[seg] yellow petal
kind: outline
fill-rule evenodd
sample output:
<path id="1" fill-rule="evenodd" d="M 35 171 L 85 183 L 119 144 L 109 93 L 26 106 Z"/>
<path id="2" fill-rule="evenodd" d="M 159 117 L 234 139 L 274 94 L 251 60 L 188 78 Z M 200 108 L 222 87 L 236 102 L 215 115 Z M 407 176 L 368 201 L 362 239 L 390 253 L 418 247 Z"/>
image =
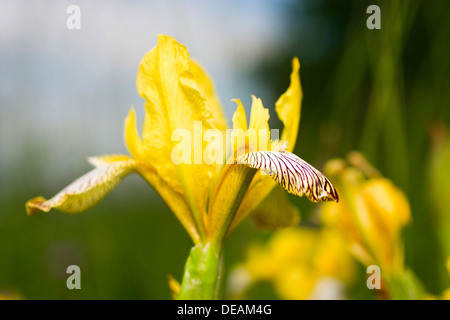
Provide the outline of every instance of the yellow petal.
<path id="1" fill-rule="evenodd" d="M 244 132 L 246 132 L 248 128 L 247 125 L 247 121 L 244 107 L 239 99 L 233 99 L 232 101 L 237 102 L 238 106 L 234 114 L 232 119 L 233 123 L 233 130 L 241 130 Z"/>
<path id="2" fill-rule="evenodd" d="M 136 119 L 135 112 L 133 108 L 131 108 L 125 122 L 124 138 L 127 147 L 132 156 L 137 159 L 145 159 L 145 153 L 145 145 L 143 145 L 136 127 Z"/>
<path id="3" fill-rule="evenodd" d="M 300 222 L 300 213 L 297 207 L 291 204 L 284 189 L 278 186 L 273 188 L 271 192 L 255 209 L 249 216 L 258 228 L 273 229 L 294 226 Z"/>
<path id="4" fill-rule="evenodd" d="M 268 122 L 269 118 L 269 110 L 263 107 L 262 100 L 252 95 L 252 105 L 249 125 L 247 128 L 247 121 L 244 108 L 240 100 L 238 99 L 234 99 L 238 106 L 233 116 L 233 131 L 231 139 L 232 151 L 235 150 L 234 156 L 238 155 L 239 156 L 246 152 L 262 150 L 268 150 L 270 143 L 270 130 Z"/>
<path id="5" fill-rule="evenodd" d="M 261 99 L 256 97 L 252 95 L 252 105 L 250 119 L 249 129 L 260 130 L 265 130 L 269 131 L 270 130 L 268 122 L 270 117 L 268 109 L 263 107 L 263 105 Z"/>
<path id="6" fill-rule="evenodd" d="M 262 175 L 258 172 L 255 176 L 252 183 L 247 192 L 231 224 L 229 232 L 230 232 L 237 226 L 270 194 L 273 189 L 277 184 L 270 176 L 266 175 Z"/>
<path id="7" fill-rule="evenodd" d="M 169 288 L 171 293 L 172 299 L 176 300 L 179 292 L 180 290 L 180 283 L 170 274 L 167 275 L 167 276 Z"/>
<path id="8" fill-rule="evenodd" d="M 178 191 L 159 175 L 158 171 L 144 162 L 144 163 L 137 167 L 137 171 L 155 190 L 168 206 L 178 219 L 188 233 L 195 244 L 200 243 L 200 236 L 190 207 L 187 199 L 183 191 Z"/>
<path id="9" fill-rule="evenodd" d="M 199 237 L 192 214 L 183 190 L 178 181 L 171 183 L 175 179 L 164 179 L 153 166 L 146 161 L 145 155 L 149 152 L 147 146 L 142 143 L 136 128 L 135 114 L 134 109 L 131 109 L 125 123 L 125 138 L 126 144 L 131 154 L 137 159 L 141 159 L 142 161 L 137 169 L 140 174 L 155 190 L 168 205 L 192 238 L 195 244 L 199 242 Z"/>
<path id="10" fill-rule="evenodd" d="M 195 243 L 199 243 L 200 238 L 187 202 L 182 193 L 176 191 L 157 175 L 155 168 L 150 167 L 148 163 L 133 159 L 123 155 L 114 155 L 110 156 L 105 156 L 89 158 L 89 162 L 93 164 L 96 168 L 75 181 L 52 198 L 47 200 L 42 197 L 37 197 L 30 200 L 26 203 L 26 209 L 28 214 L 32 214 L 40 211 L 48 212 L 52 208 L 69 213 L 79 213 L 93 206 L 106 196 L 121 180 L 126 175 L 133 172 L 137 172 L 149 183 L 168 205 L 182 224 Z"/>
<path id="11" fill-rule="evenodd" d="M 252 95 L 252 105 L 250 119 L 249 127 L 249 131 L 250 137 L 253 132 L 256 134 L 257 139 L 253 142 L 250 138 L 249 142 L 248 151 L 261 151 L 269 149 L 271 136 L 270 135 L 270 130 L 268 121 L 270 116 L 268 108 L 264 108 L 261 99 L 257 98 Z"/>
<path id="12" fill-rule="evenodd" d="M 134 171 L 136 166 L 136 161 L 124 156 L 110 156 L 107 161 L 94 161 L 97 167 L 81 177 L 65 188 L 51 199 L 47 200 L 41 197 L 37 197 L 28 201 L 26 205 L 27 214 L 32 214 L 41 211 L 47 212 L 54 208 L 69 213 L 79 213 L 91 207 L 100 201 L 105 196 L 128 174 Z M 113 162 L 108 163 L 110 160 Z"/>
<path id="13" fill-rule="evenodd" d="M 232 120 L 233 124 L 233 128 L 232 135 L 226 138 L 231 139 L 231 146 L 229 152 L 231 153 L 229 159 L 226 163 L 235 163 L 238 155 L 245 153 L 246 138 L 246 134 L 248 129 L 246 116 L 244 107 L 239 99 L 233 99 L 232 101 L 236 102 L 238 106 L 233 116 Z"/>
<path id="14" fill-rule="evenodd" d="M 397 238 L 402 227 L 410 221 L 410 208 L 409 203 L 404 193 L 392 184 L 392 182 L 385 178 L 379 178 L 375 179 L 372 179 L 365 184 L 362 189 L 366 200 L 372 211 L 377 213 L 376 218 L 385 230 L 388 231 L 392 238 Z"/>
<path id="15" fill-rule="evenodd" d="M 230 231 L 230 226 L 246 192 L 256 172 L 256 170 L 240 164 L 226 164 L 218 179 L 212 189 L 208 212 L 208 227 L 207 231 L 211 241 L 216 245 L 220 245 L 219 241 L 223 241 L 225 236 Z"/>
<path id="16" fill-rule="evenodd" d="M 146 99 L 146 111 L 143 130 L 143 143 L 146 147 L 145 157 L 157 171 L 160 177 L 176 189 L 182 189 L 196 219 L 199 225 L 200 216 L 205 217 L 206 211 L 207 193 L 212 176 L 215 170 L 215 164 L 206 164 L 202 159 L 203 152 L 207 145 L 203 138 L 206 130 L 214 128 L 214 121 L 206 100 L 202 95 L 194 75 L 190 69 L 191 65 L 189 54 L 186 48 L 171 37 L 159 35 L 157 47 L 148 52 L 141 62 L 137 77 L 137 85 L 138 93 Z M 185 163 L 175 164 L 173 156 L 177 146 L 183 151 L 183 157 L 179 157 Z"/>
<path id="17" fill-rule="evenodd" d="M 227 122 L 225 117 L 223 111 L 221 104 L 215 92 L 214 85 L 212 80 L 205 70 L 196 61 L 190 60 L 190 67 L 192 74 L 193 72 L 194 80 L 197 82 L 199 90 L 205 99 L 206 99 L 214 119 L 215 127 L 221 131 L 225 131 L 227 128 Z"/>
<path id="18" fill-rule="evenodd" d="M 275 104 L 275 108 L 279 119 L 283 122 L 284 128 L 281 136 L 281 140 L 287 140 L 289 143 L 289 147 L 286 151 L 291 151 L 294 149 L 298 133 L 301 111 L 301 103 L 303 95 L 300 82 L 299 71 L 300 65 L 298 59 L 294 58 L 292 62 L 292 67 L 293 69 L 290 78 L 290 85 L 286 92 L 282 94 Z"/>
<path id="19" fill-rule="evenodd" d="M 383 261 L 382 265 L 392 270 L 398 271 L 402 270 L 403 260 L 403 252 L 401 234 L 401 229 L 410 221 L 410 208 L 406 196 L 387 179 L 383 178 L 376 178 L 368 181 L 361 186 L 358 194 L 363 198 L 368 218 L 363 220 L 364 216 L 361 217 L 361 224 L 374 251 L 377 255 L 378 259 Z"/>

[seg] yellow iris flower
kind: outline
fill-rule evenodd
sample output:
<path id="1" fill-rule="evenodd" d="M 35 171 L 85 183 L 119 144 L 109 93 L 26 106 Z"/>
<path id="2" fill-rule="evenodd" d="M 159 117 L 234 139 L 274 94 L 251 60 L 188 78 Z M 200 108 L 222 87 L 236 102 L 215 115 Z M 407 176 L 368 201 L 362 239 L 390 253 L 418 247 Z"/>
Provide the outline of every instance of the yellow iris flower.
<path id="1" fill-rule="evenodd" d="M 235 100 L 238 106 L 233 118 L 233 130 L 231 136 L 220 138 L 227 129 L 227 123 L 211 80 L 202 67 L 191 59 L 186 48 L 171 37 L 160 35 L 156 47 L 146 54 L 140 64 L 137 76 L 137 91 L 145 100 L 145 116 L 140 137 L 136 126 L 135 111 L 131 109 L 125 121 L 125 141 L 131 156 L 121 155 L 108 155 L 88 159 L 96 167 L 48 200 L 38 196 L 26 203 L 26 210 L 30 214 L 40 211 L 47 212 L 53 208 L 70 213 L 78 213 L 96 204 L 118 184 L 128 174 L 135 172 L 141 175 L 165 201 L 186 230 L 195 244 L 201 244 L 203 249 L 210 244 L 219 253 L 226 235 L 253 211 L 257 216 L 258 206 L 269 196 L 273 210 L 266 206 L 258 217 L 261 224 L 290 224 L 298 221 L 297 212 L 290 206 L 285 194 L 275 191 L 276 181 L 289 192 L 301 196 L 305 194 L 311 201 L 328 200 L 337 200 L 337 193 L 329 181 L 317 170 L 290 152 L 295 145 L 300 118 L 302 93 L 299 75 L 299 61 L 294 58 L 290 86 L 276 103 L 276 113 L 285 126 L 279 141 L 272 141 L 269 132 L 269 113 L 260 100 L 254 97 L 248 126 L 243 106 L 239 100 Z M 225 140 L 233 140 L 231 155 L 215 147 Z M 249 143 L 250 131 L 257 132 L 257 146 Z M 200 137 L 198 142 L 191 147 L 191 137 Z M 173 161 L 182 152 L 181 161 Z M 280 206 L 287 207 L 286 216 Z M 207 161 L 207 154 L 215 161 Z M 221 156 L 229 161 L 219 161 Z M 183 135 L 175 135 L 181 131 Z"/>

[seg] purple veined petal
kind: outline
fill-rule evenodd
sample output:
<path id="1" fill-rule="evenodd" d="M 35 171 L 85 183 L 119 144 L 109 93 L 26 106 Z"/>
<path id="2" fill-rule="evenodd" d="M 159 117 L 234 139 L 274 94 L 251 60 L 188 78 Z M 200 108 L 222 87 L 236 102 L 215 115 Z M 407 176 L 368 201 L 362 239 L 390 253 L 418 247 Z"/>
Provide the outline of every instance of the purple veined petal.
<path id="1" fill-rule="evenodd" d="M 270 176 L 279 184 L 290 193 L 302 197 L 304 194 L 311 202 L 326 201 L 334 201 L 338 202 L 339 198 L 336 190 L 330 181 L 318 170 L 294 154 L 286 151 L 260 151 L 243 154 L 238 163 L 244 164 L 250 167 L 261 170 Z"/>

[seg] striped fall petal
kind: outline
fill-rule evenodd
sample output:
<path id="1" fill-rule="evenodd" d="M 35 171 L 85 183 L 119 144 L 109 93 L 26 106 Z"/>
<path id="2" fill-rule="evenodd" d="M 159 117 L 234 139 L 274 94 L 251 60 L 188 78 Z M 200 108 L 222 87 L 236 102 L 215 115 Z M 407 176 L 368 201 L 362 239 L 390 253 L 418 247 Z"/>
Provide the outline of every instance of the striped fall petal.
<path id="1" fill-rule="evenodd" d="M 290 193 L 302 197 L 304 194 L 311 202 L 326 201 L 333 201 L 338 202 L 339 198 L 336 190 L 328 179 L 319 171 L 305 161 L 294 154 L 286 151 L 260 151 L 256 152 L 250 152 L 243 155 L 240 159 L 239 163 L 244 164 L 252 168 L 259 169 L 273 178 L 279 184 Z"/>

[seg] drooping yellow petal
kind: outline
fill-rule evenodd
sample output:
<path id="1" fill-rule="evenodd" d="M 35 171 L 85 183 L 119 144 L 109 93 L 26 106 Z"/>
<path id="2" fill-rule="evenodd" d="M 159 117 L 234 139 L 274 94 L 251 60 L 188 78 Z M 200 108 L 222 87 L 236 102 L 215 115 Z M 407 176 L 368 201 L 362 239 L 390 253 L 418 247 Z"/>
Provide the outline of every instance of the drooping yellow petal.
<path id="1" fill-rule="evenodd" d="M 260 169 L 272 177 L 275 181 L 289 192 L 300 197 L 306 195 L 308 199 L 314 202 L 323 201 L 339 201 L 337 192 L 331 183 L 322 173 L 300 158 L 290 152 L 268 151 L 260 151 L 258 152 L 251 152 L 246 154 L 242 157 L 240 162 L 245 164 L 253 168 Z"/>
<path id="2" fill-rule="evenodd" d="M 195 77 L 191 70 L 191 63 L 187 49 L 171 37 L 159 35 L 157 47 L 148 52 L 141 62 L 137 77 L 137 85 L 138 93 L 146 99 L 146 111 L 143 130 L 143 143 L 147 146 L 146 158 L 156 169 L 161 178 L 177 189 L 181 188 L 199 225 L 200 216 L 205 217 L 206 213 L 207 192 L 211 178 L 215 169 L 215 164 L 206 164 L 202 158 L 203 152 L 207 145 L 202 138 L 206 130 L 214 128 L 214 119 L 206 101 L 201 93 Z M 173 158 L 179 155 L 179 159 Z"/>
<path id="3" fill-rule="evenodd" d="M 79 213 L 93 206 L 106 196 L 126 175 L 134 171 L 136 167 L 136 161 L 125 156 L 109 156 L 108 161 L 92 161 L 97 167 L 73 182 L 52 198 L 46 201 L 43 197 L 37 197 L 28 201 L 26 205 L 27 214 L 32 214 L 41 211 L 47 212 L 54 208 L 69 213 Z"/>
<path id="4" fill-rule="evenodd" d="M 289 227 L 297 225 L 300 221 L 300 213 L 297 207 L 291 204 L 288 198 L 287 194 L 283 188 L 276 186 L 272 190 L 268 196 L 254 209 L 250 215 L 250 217 L 257 227 L 267 229 L 274 229 L 284 227 Z"/>
<path id="5" fill-rule="evenodd" d="M 133 159 L 123 155 L 106 155 L 108 156 L 95 157 L 89 158 L 89 162 L 97 167 L 81 177 L 68 186 L 52 198 L 48 200 L 42 197 L 37 197 L 30 200 L 26 203 L 26 209 L 28 214 L 33 214 L 39 211 L 49 212 L 52 208 L 69 213 L 78 213 L 86 210 L 98 203 L 129 173 L 136 172 L 142 176 L 156 191 L 168 205 L 182 224 L 195 243 L 199 243 L 200 239 L 189 207 L 183 195 L 175 190 L 159 177 L 155 169 L 151 167 L 148 163 Z"/>
<path id="6" fill-rule="evenodd" d="M 303 95 L 300 82 L 299 71 L 300 65 L 298 59 L 294 58 L 292 62 L 292 67 L 293 69 L 290 78 L 290 85 L 286 92 L 282 94 L 275 104 L 275 108 L 279 119 L 283 122 L 284 128 L 282 133 L 281 140 L 286 140 L 289 142 L 289 146 L 287 150 L 291 152 L 294 149 L 298 133 L 301 113 L 301 103 Z"/>
<path id="7" fill-rule="evenodd" d="M 195 80 L 198 85 L 199 90 L 205 99 L 206 99 L 215 122 L 215 127 L 221 131 L 225 131 L 227 128 L 227 122 L 223 112 L 222 106 L 215 92 L 214 85 L 212 80 L 205 70 L 204 70 L 197 61 L 190 60 L 190 68 Z"/>

